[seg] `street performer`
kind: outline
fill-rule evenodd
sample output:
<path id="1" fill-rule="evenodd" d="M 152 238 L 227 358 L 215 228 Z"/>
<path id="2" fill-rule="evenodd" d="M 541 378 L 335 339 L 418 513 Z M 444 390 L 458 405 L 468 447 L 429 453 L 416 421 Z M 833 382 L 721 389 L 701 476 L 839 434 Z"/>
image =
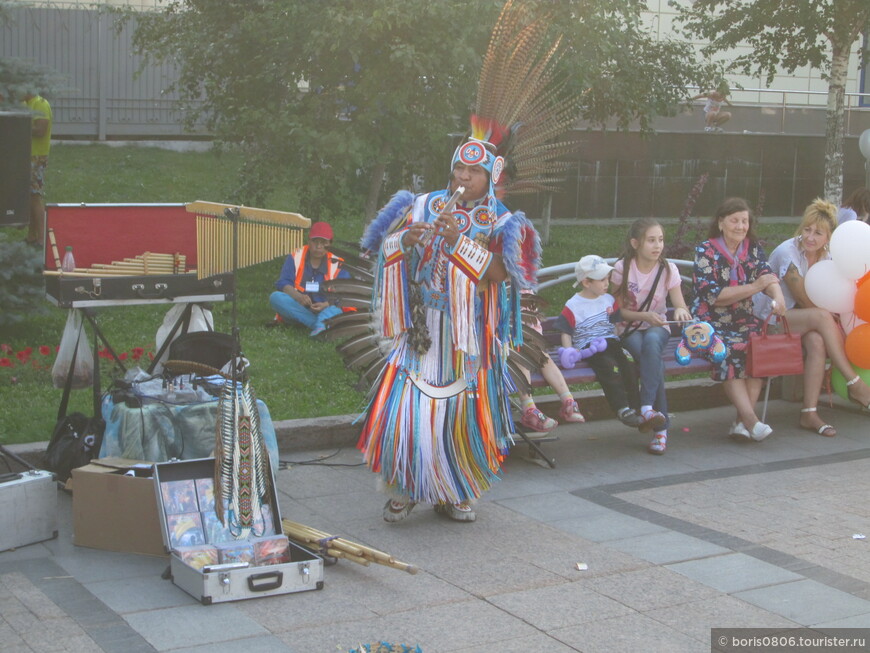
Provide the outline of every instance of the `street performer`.
<path id="1" fill-rule="evenodd" d="M 552 42 L 545 43 L 546 21 L 510 1 L 503 10 L 484 61 L 481 80 L 506 76 L 519 91 L 509 101 L 487 102 L 480 87 L 470 134 L 453 154 L 448 188 L 416 196 L 404 190 L 396 194 L 365 231 L 361 247 L 377 255 L 372 311 L 377 317 L 377 332 L 391 341 L 385 367 L 375 385 L 358 445 L 370 469 L 377 474 L 390 495 L 382 514 L 387 522 L 403 520 L 418 502 L 434 504 L 436 510 L 457 521 L 470 522 L 476 519 L 473 502 L 500 477 L 502 462 L 510 444 L 513 426 L 508 395 L 516 390 L 507 371 L 508 350 L 521 346 L 520 291 L 535 289 L 541 242 L 529 220 L 521 212 L 511 213 L 496 195 L 521 181 L 533 185 L 535 175 L 552 174 L 552 167 L 544 171 L 539 157 L 533 170 L 502 156 L 520 148 L 522 136 L 541 136 L 532 124 L 522 130 L 503 116 L 524 117 L 514 109 L 529 97 L 538 98 L 549 80 L 541 74 L 554 50 Z M 512 57 L 514 45 L 503 38 L 524 29 L 535 35 L 545 55 Z M 513 179 L 504 175 L 506 163 L 512 165 Z"/>

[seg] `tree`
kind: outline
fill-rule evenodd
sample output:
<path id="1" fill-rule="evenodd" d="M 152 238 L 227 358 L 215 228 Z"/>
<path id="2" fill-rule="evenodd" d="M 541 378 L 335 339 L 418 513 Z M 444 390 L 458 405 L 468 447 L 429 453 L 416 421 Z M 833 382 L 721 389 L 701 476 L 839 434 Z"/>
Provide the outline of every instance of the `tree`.
<path id="1" fill-rule="evenodd" d="M 726 51 L 739 45 L 749 45 L 752 51 L 734 58 L 731 69 L 765 78 L 769 86 L 777 70 L 784 69 L 790 73 L 803 66 L 818 69 L 828 82 L 828 100 L 826 114 L 824 197 L 838 206 L 842 198 L 845 86 L 852 51 L 861 34 L 870 27 L 870 1 L 859 0 L 697 0 L 690 6 L 680 6 L 671 0 L 672 6 L 678 6 L 686 35 L 693 35 L 710 43 L 701 50 L 704 56 Z M 859 49 L 859 55 L 866 64 L 870 51 Z"/>
<path id="2" fill-rule="evenodd" d="M 22 99 L 26 93 L 37 91 L 42 94 L 60 90 L 63 79 L 61 75 L 51 68 L 30 61 L 12 57 L 0 57 L 0 107 L 20 109 Z M 0 1 L 0 25 L 10 24 L 13 20 L 10 3 Z"/>
<path id="3" fill-rule="evenodd" d="M 455 144 L 446 135 L 466 132 L 482 55 L 503 0 L 255 0 L 174 0 L 160 12 L 136 14 L 135 44 L 146 57 L 178 63 L 181 72 L 176 88 L 200 110 L 187 113 L 191 121 L 203 115 L 216 138 L 243 148 L 248 154 L 236 200 L 258 205 L 275 184 L 290 183 L 298 190 L 300 212 L 318 217 L 360 212 L 365 197 L 365 214 L 370 217 L 382 199 L 382 191 L 408 187 L 414 174 L 423 175 L 429 184 L 441 185 L 446 179 L 445 165 Z M 554 28 L 565 32 L 564 76 L 566 87 L 584 99 L 578 113 L 599 125 L 613 118 L 623 127 L 635 121 L 647 130 L 652 115 L 674 111 L 687 94 L 686 85 L 700 82 L 689 45 L 657 41 L 644 32 L 638 20 L 643 3 L 633 0 L 523 0 L 555 13 Z"/>

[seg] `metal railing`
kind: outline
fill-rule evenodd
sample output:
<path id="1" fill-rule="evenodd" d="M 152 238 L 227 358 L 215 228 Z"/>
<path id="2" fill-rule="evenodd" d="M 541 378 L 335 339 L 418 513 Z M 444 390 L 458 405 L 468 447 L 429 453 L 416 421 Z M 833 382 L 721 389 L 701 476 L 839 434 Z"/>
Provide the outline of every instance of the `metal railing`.
<path id="1" fill-rule="evenodd" d="M 789 110 L 801 110 L 805 109 L 826 110 L 826 103 L 799 102 L 789 101 L 789 97 L 807 96 L 808 100 L 810 96 L 827 97 L 828 91 L 821 91 L 786 89 L 752 88 L 736 88 L 731 90 L 731 97 L 756 93 L 760 95 L 779 96 L 778 102 L 754 102 L 737 99 L 732 103 L 740 107 L 777 107 L 780 111 L 780 131 L 785 133 L 786 121 Z M 854 111 L 870 111 L 870 93 L 854 92 L 845 92 L 845 130 L 848 134 L 851 129 L 851 118 Z M 699 99 L 694 105 L 702 105 L 704 101 Z M 694 90 L 701 90 L 697 87 L 687 87 Z"/>

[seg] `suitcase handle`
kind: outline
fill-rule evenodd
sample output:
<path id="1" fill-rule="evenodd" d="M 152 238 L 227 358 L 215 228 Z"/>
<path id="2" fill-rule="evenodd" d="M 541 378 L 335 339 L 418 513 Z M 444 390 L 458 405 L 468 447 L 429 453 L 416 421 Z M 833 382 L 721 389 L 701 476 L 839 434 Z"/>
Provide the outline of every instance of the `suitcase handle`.
<path id="1" fill-rule="evenodd" d="M 283 582 L 283 571 L 276 571 L 274 572 L 266 572 L 252 575 L 247 578 L 248 585 L 250 592 L 261 592 L 268 591 L 280 588 Z M 258 582 L 266 579 L 273 579 L 269 582 Z"/>

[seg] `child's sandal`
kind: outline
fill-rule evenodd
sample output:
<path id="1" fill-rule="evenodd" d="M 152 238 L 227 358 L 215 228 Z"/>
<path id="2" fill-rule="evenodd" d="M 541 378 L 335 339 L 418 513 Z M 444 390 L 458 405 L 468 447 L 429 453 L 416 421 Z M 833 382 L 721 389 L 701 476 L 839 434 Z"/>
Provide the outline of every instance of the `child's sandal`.
<path id="1" fill-rule="evenodd" d="M 667 434 L 657 434 L 653 436 L 648 447 L 649 453 L 656 455 L 662 455 L 666 452 L 667 446 Z"/>

